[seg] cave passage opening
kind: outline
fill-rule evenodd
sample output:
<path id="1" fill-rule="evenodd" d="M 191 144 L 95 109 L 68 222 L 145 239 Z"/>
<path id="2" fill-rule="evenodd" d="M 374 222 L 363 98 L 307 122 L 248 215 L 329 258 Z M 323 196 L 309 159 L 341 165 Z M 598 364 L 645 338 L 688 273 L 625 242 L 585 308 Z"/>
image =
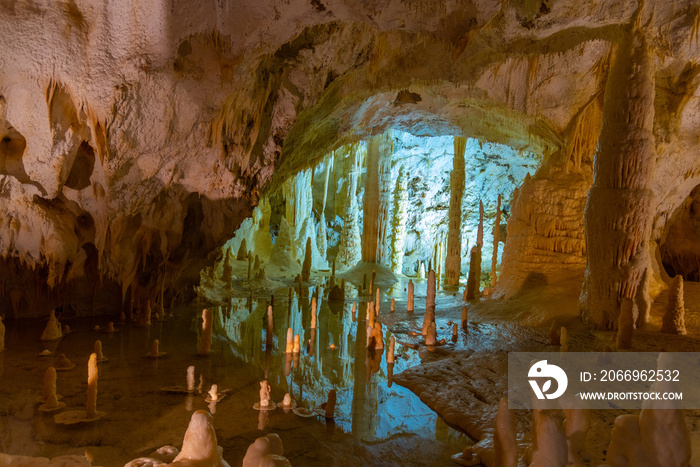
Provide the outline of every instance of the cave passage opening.
<path id="1" fill-rule="evenodd" d="M 270 187 L 251 217 L 245 220 L 232 238 L 222 248 L 223 252 L 215 270 L 231 275 L 231 267 L 224 272 L 225 257 L 242 259 L 250 254 L 253 275 L 258 274 L 260 265 L 266 269 L 265 277 L 293 278 L 300 273 L 305 259 L 307 240 L 310 239 L 311 269 L 327 275 L 333 269 L 354 284 L 362 281 L 362 271 L 381 270 L 392 276 L 422 279 L 431 267 L 444 277 L 450 227 L 450 207 L 454 181 L 450 181 L 455 170 L 455 135 L 422 136 L 393 128 L 373 138 L 339 147 L 288 177 L 280 186 Z M 456 285 L 466 284 L 470 263 L 470 249 L 478 243 L 479 205 L 483 204 L 483 260 L 481 264 L 481 288 L 491 285 L 492 257 L 497 207 L 500 201 L 497 266 L 500 265 L 513 192 L 529 174 L 534 174 L 540 163 L 539 155 L 497 143 L 459 137 L 463 142 L 463 192 L 459 201 L 460 279 Z M 366 233 L 367 209 L 376 209 L 376 252 L 370 267 L 351 275 L 358 265 L 367 259 L 363 244 Z M 372 152 L 378 150 L 377 174 L 370 175 Z M 372 176 L 376 177 L 376 193 L 367 193 Z"/>

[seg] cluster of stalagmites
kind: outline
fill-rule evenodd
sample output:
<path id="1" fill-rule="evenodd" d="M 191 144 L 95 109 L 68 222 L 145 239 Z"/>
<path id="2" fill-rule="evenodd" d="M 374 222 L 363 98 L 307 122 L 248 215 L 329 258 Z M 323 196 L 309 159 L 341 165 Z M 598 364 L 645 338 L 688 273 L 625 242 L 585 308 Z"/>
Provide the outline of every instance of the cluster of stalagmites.
<path id="1" fill-rule="evenodd" d="M 590 425 L 590 410 L 583 405 L 577 406 L 568 400 L 569 407 L 561 411 L 553 410 L 533 409 L 531 433 L 533 442 L 520 453 L 514 413 L 508 408 L 508 400 L 504 398 L 500 400 L 492 438 L 485 439 L 452 457 L 458 464 L 470 466 L 513 467 L 524 464 L 533 467 L 583 467 L 590 464 L 590 455 L 586 449 L 586 435 Z M 612 429 L 611 440 L 606 452 L 605 463 L 599 467 L 686 467 L 690 466 L 691 452 L 690 438 L 683 410 L 678 408 L 675 402 L 650 400 L 645 402 L 639 414 L 627 414 L 618 416 Z M 655 382 L 649 391 L 667 391 L 672 389 L 672 382 Z M 662 370 L 669 369 L 668 355 L 660 354 L 657 369 Z"/>

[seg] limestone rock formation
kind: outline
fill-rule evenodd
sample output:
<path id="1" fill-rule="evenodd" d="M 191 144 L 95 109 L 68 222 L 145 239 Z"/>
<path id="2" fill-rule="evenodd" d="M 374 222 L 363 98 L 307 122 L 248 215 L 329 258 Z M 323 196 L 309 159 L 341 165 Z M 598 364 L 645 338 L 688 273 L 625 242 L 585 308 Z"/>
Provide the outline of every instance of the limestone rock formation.
<path id="1" fill-rule="evenodd" d="M 669 289 L 667 306 L 663 318 L 661 331 L 674 334 L 687 334 L 684 317 L 685 313 L 683 287 L 684 281 L 681 275 L 675 276 Z"/>

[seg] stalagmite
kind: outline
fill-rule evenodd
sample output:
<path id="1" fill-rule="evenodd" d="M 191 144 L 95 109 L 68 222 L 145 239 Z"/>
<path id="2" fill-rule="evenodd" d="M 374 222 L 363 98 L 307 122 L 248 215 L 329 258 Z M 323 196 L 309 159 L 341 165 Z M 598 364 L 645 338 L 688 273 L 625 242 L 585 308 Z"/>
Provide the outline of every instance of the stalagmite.
<path id="1" fill-rule="evenodd" d="M 97 414 L 96 408 L 97 398 L 98 367 L 97 364 L 97 355 L 93 352 L 90 356 L 88 364 L 88 380 L 87 399 L 86 412 L 88 418 L 95 418 Z"/>
<path id="2" fill-rule="evenodd" d="M 390 340 L 387 355 L 387 363 L 392 364 L 394 363 L 395 355 L 395 337 L 392 335 L 390 338 Z"/>
<path id="3" fill-rule="evenodd" d="M 188 427 L 184 437 L 182 449 L 173 461 L 173 465 L 198 465 L 216 467 L 230 467 L 230 465 L 224 460 L 218 447 L 217 439 L 215 431 L 213 427 L 213 419 L 212 415 L 203 410 L 199 410 L 193 413 Z M 124 467 L 132 467 L 128 465 Z"/>
<path id="4" fill-rule="evenodd" d="M 405 168 L 401 165 L 393 194 L 393 209 L 391 229 L 392 234 L 391 239 L 391 268 L 394 274 L 401 274 L 403 268 L 404 246 L 406 234 L 406 215 L 408 203 L 408 181 Z"/>
<path id="5" fill-rule="evenodd" d="M 530 467 L 543 467 L 566 466 L 568 458 L 568 449 L 566 437 L 561 421 L 554 415 L 546 411 L 535 409 L 533 432 L 534 443 Z"/>
<path id="6" fill-rule="evenodd" d="M 302 266 L 302 270 L 301 275 L 302 281 L 306 282 L 309 281 L 311 269 L 311 238 L 307 238 L 306 245 L 304 260 Z"/>
<path id="7" fill-rule="evenodd" d="M 149 354 L 147 354 L 147 357 L 154 358 L 158 358 L 166 355 L 166 353 L 165 352 L 161 352 L 159 348 L 159 340 L 155 339 L 152 344 L 151 350 Z"/>
<path id="8" fill-rule="evenodd" d="M 464 155 L 466 144 L 466 138 L 458 136 L 454 136 L 454 148 L 453 169 L 450 176 L 450 192 L 451 192 L 448 217 L 449 227 L 447 242 L 447 256 L 445 264 L 445 277 L 444 284 L 447 286 L 458 286 L 461 273 L 461 252 L 462 204 L 465 182 L 465 164 Z"/>
<path id="9" fill-rule="evenodd" d="M 437 343 L 436 325 L 435 322 L 431 322 L 427 327 L 425 337 L 425 341 L 426 345 L 436 345 Z"/>
<path id="10" fill-rule="evenodd" d="M 259 393 L 260 399 L 259 403 L 256 403 L 256 409 L 263 410 L 270 410 L 275 408 L 276 404 L 270 400 L 270 393 L 271 389 L 268 380 L 260 381 L 260 389 Z"/>
<path id="11" fill-rule="evenodd" d="M 219 399 L 218 386 L 217 384 L 213 384 L 208 392 L 208 400 L 213 401 L 218 401 Z"/>
<path id="12" fill-rule="evenodd" d="M 357 306 L 357 302 L 353 302 L 352 305 L 351 309 L 351 313 L 353 316 L 353 318 L 356 314 Z"/>
<path id="13" fill-rule="evenodd" d="M 50 396 L 52 395 L 56 396 L 56 385 L 57 375 L 56 371 L 54 367 L 48 367 L 44 374 L 43 384 L 42 402 L 47 402 Z"/>
<path id="14" fill-rule="evenodd" d="M 459 327 L 457 323 L 453 323 L 452 338 L 453 342 L 456 342 L 458 339 Z"/>
<path id="15" fill-rule="evenodd" d="M 408 290 L 407 309 L 408 312 L 413 312 L 414 310 L 414 286 L 413 282 L 410 278 L 407 286 Z"/>
<path id="16" fill-rule="evenodd" d="M 480 272 L 481 266 L 480 249 L 476 246 L 471 248 L 470 257 L 470 266 L 466 291 L 465 300 L 472 300 L 478 295 L 479 291 Z"/>
<path id="17" fill-rule="evenodd" d="M 517 467 L 518 463 L 518 451 L 517 434 L 515 420 L 511 411 L 508 407 L 508 398 L 502 398 L 499 403 L 498 411 L 496 416 L 494 434 L 494 466 L 501 467 Z"/>
<path id="18" fill-rule="evenodd" d="M 618 327 L 616 341 L 617 349 L 630 349 L 632 346 L 632 341 L 634 329 L 633 304 L 632 300 L 626 297 L 622 299 L 621 309 L 618 320 Z"/>
<path id="19" fill-rule="evenodd" d="M 209 309 L 204 309 L 202 312 L 202 331 L 199 345 L 198 350 L 198 354 L 202 356 L 209 355 L 212 342 L 213 322 L 213 311 Z"/>
<path id="20" fill-rule="evenodd" d="M 324 160 L 324 172 L 323 193 L 321 206 L 319 211 L 320 217 L 317 230 L 317 239 L 316 237 L 317 248 L 320 255 L 325 261 L 327 253 L 326 223 L 325 211 L 327 202 L 330 171 L 333 163 L 333 157 L 326 157 Z"/>
<path id="21" fill-rule="evenodd" d="M 463 306 L 462 310 L 462 314 L 461 318 L 462 328 L 466 330 L 468 326 L 468 310 L 466 306 Z"/>
<path id="22" fill-rule="evenodd" d="M 390 302 L 390 312 L 395 312 L 395 300 L 393 297 Z"/>
<path id="23" fill-rule="evenodd" d="M 378 286 L 376 289 L 376 295 L 374 303 L 375 311 L 375 315 L 377 315 L 378 316 L 380 308 L 380 290 Z"/>
<path id="24" fill-rule="evenodd" d="M 676 275 L 673 280 L 668 292 L 668 299 L 666 309 L 663 318 L 661 332 L 686 335 L 687 334 L 684 316 L 685 312 L 684 299 L 684 283 L 682 275 Z"/>
<path id="25" fill-rule="evenodd" d="M 622 38 L 607 78 L 603 110 L 603 122 L 593 168 L 594 180 L 588 195 L 585 213 L 587 264 L 580 300 L 581 316 L 590 327 L 601 329 L 613 329 L 620 313 L 620 305 L 623 298 L 635 299 L 643 289 L 642 282 L 650 263 L 648 244 L 653 218 L 653 198 L 652 185 L 657 156 L 653 131 L 655 90 L 654 73 L 654 61 L 646 36 L 635 27 Z"/>
<path id="26" fill-rule="evenodd" d="M 380 350 L 384 348 L 383 334 L 381 322 L 375 322 L 371 328 L 368 327 L 367 348 L 371 350 Z"/>
<path id="27" fill-rule="evenodd" d="M 248 448 L 243 459 L 242 467 L 282 467 L 291 466 L 290 462 L 284 457 L 284 451 L 281 440 L 277 434 L 271 433 L 263 437 L 258 438 Z"/>
<path id="28" fill-rule="evenodd" d="M 606 464 L 611 467 L 689 467 L 692 455 L 691 440 L 683 409 L 679 408 L 678 400 L 658 400 L 650 399 L 643 401 L 641 413 L 620 415 L 615 420 L 611 435 L 611 440 L 606 455 Z M 666 393 L 679 391 L 678 382 L 657 380 L 651 386 L 649 393 Z M 657 362 L 657 371 L 672 371 L 678 368 L 677 363 L 674 364 L 672 355 L 668 353 L 660 353 Z"/>
<path id="29" fill-rule="evenodd" d="M 494 235 L 493 242 L 493 248 L 491 268 L 491 287 L 494 288 L 497 282 L 497 271 L 498 249 L 500 234 L 501 203 L 501 196 L 499 193 L 498 198 L 496 212 L 496 216 L 494 221 L 493 234 Z"/>
<path id="30" fill-rule="evenodd" d="M 113 333 L 117 330 L 114 327 L 114 323 L 110 321 L 107 326 L 106 331 L 108 333 Z"/>
<path id="31" fill-rule="evenodd" d="M 49 367 L 46 371 L 44 375 L 43 392 L 43 396 L 41 400 L 43 404 L 39 406 L 39 410 L 43 412 L 52 412 L 61 409 L 67 405 L 63 402 L 58 400 L 60 396 L 57 395 L 56 388 L 56 372 L 53 367 Z"/>
<path id="32" fill-rule="evenodd" d="M 367 307 L 367 311 L 366 311 L 368 327 L 373 328 L 374 326 L 376 314 L 375 309 L 373 302 L 368 302 Z"/>
<path id="33" fill-rule="evenodd" d="M 295 354 L 299 354 L 300 352 L 300 337 L 297 333 L 294 337 L 294 341 L 293 352 Z"/>
<path id="34" fill-rule="evenodd" d="M 66 371 L 74 368 L 75 364 L 68 359 L 64 353 L 61 353 L 56 356 L 53 361 L 52 365 L 56 370 L 61 371 Z"/>
<path id="35" fill-rule="evenodd" d="M 97 356 L 97 361 L 98 363 L 103 362 L 109 360 L 103 355 L 102 348 L 102 344 L 100 340 L 96 340 L 94 344 L 94 352 Z"/>
<path id="36" fill-rule="evenodd" d="M 586 456 L 585 449 L 585 444 L 587 432 L 590 424 L 588 410 L 582 407 L 568 408 L 563 409 L 566 418 L 563 424 L 565 434 L 567 438 L 568 456 L 568 465 L 576 467 L 585 465 L 584 458 Z"/>
<path id="37" fill-rule="evenodd" d="M 436 285 L 435 273 L 433 269 L 430 269 L 427 287 L 426 306 L 426 310 L 422 327 L 422 334 L 425 336 L 427 332 L 428 326 L 435 321 L 435 307 Z"/>
<path id="38" fill-rule="evenodd" d="M 568 352 L 568 332 L 567 328 L 562 326 L 560 329 L 560 351 L 563 352 Z"/>
<path id="39" fill-rule="evenodd" d="M 39 340 L 46 341 L 55 340 L 59 339 L 63 336 L 61 328 L 59 323 L 55 315 L 55 310 L 51 310 L 50 315 L 44 330 Z"/>
<path id="40" fill-rule="evenodd" d="M 293 352 L 294 346 L 293 340 L 294 340 L 293 330 L 291 327 L 287 329 L 286 340 L 286 352 L 284 353 L 290 354 Z"/>
<path id="41" fill-rule="evenodd" d="M 335 409 L 337 401 L 336 389 L 331 389 L 328 393 L 328 397 L 326 402 L 322 406 L 325 412 L 325 418 L 330 419 L 334 418 L 335 414 Z"/>

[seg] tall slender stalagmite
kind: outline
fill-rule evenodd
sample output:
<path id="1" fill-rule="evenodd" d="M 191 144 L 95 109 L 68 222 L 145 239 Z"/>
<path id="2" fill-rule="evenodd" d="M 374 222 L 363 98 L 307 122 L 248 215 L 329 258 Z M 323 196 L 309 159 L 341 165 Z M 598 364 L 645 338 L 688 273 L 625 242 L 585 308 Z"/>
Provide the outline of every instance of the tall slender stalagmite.
<path id="1" fill-rule="evenodd" d="M 491 270 L 491 287 L 495 287 L 497 282 L 497 270 L 498 250 L 500 231 L 501 205 L 501 196 L 499 193 L 496 211 L 496 215 L 494 223 L 493 232 L 494 237 L 493 242 L 493 248 Z"/>
<path id="2" fill-rule="evenodd" d="M 367 158 L 367 168 L 364 199 L 363 204 L 362 260 L 371 263 L 383 262 L 386 241 L 387 223 L 390 193 L 388 187 L 390 176 L 390 161 L 392 149 L 392 134 L 390 130 L 382 134 L 371 138 L 368 145 Z"/>
<path id="3" fill-rule="evenodd" d="M 426 335 L 428 328 L 430 324 L 435 322 L 435 309 L 436 287 L 436 279 L 435 272 L 432 268 L 429 272 L 429 275 L 427 287 L 426 306 L 426 310 L 422 327 L 422 335 Z"/>
<path id="4" fill-rule="evenodd" d="M 647 245 L 651 233 L 653 192 L 651 188 L 656 158 L 653 130 L 655 88 L 652 57 L 644 34 L 633 28 L 622 40 L 607 80 L 603 109 L 603 123 L 594 162 L 594 180 L 588 196 L 585 214 L 587 266 L 580 299 L 581 317 L 593 328 L 612 329 L 620 313 L 620 305 L 623 298 L 634 300 L 635 315 L 639 314 L 641 286 L 650 263 Z"/>
<path id="5" fill-rule="evenodd" d="M 302 272 L 301 277 L 303 281 L 308 281 L 310 277 L 311 265 L 311 238 L 309 237 L 306 242 L 306 246 L 304 260 L 302 266 Z"/>
<path id="6" fill-rule="evenodd" d="M 668 292 L 668 300 L 666 310 L 662 322 L 661 332 L 686 335 L 687 333 L 685 325 L 684 316 L 685 311 L 684 304 L 684 300 L 683 277 L 680 275 L 676 275 L 673 280 Z"/>
<path id="7" fill-rule="evenodd" d="M 393 195 L 392 231 L 391 248 L 391 269 L 396 274 L 401 274 L 403 265 L 403 251 L 406 234 L 406 214 L 408 201 L 407 178 L 405 168 L 402 166 L 399 171 Z"/>
<path id="8" fill-rule="evenodd" d="M 466 141 L 464 137 L 454 136 L 454 148 L 453 169 L 450 176 L 450 185 L 451 195 L 449 209 L 449 227 L 447 243 L 447 258 L 445 264 L 445 273 L 444 284 L 447 286 L 458 286 L 461 272 L 461 222 L 462 212 L 461 208 L 465 183 L 465 163 L 464 156 Z"/>

